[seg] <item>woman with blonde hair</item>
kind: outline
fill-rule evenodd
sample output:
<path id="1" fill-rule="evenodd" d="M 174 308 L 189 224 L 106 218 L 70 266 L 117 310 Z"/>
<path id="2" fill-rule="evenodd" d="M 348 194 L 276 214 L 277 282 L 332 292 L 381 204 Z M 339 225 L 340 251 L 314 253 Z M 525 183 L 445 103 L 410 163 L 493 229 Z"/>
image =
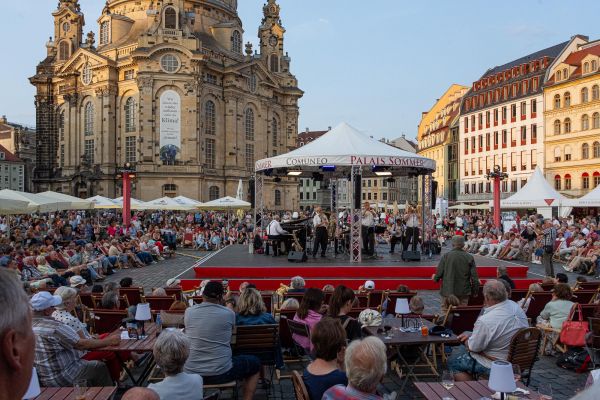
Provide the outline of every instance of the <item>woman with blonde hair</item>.
<path id="1" fill-rule="evenodd" d="M 243 325 L 252 325 L 275 324 L 277 323 L 272 315 L 266 312 L 266 307 L 258 290 L 254 288 L 246 288 L 241 294 L 237 303 L 236 309 L 236 325 L 240 326 Z"/>

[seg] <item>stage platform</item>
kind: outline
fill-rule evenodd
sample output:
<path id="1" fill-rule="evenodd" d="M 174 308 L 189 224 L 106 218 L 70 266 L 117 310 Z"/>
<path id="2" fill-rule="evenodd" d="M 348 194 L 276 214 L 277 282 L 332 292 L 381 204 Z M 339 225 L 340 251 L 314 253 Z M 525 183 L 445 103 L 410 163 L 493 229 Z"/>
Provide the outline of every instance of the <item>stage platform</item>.
<path id="1" fill-rule="evenodd" d="M 275 257 L 271 255 L 250 254 L 246 246 L 237 245 L 227 247 L 206 257 L 181 277 L 184 289 L 189 290 L 198 286 L 200 281 L 206 279 L 217 280 L 228 279 L 231 288 L 236 288 L 244 281 L 252 282 L 261 290 L 276 290 L 282 284 L 289 284 L 291 276 L 300 275 L 305 279 L 308 287 L 317 287 L 321 288 L 327 284 L 343 284 L 357 290 L 366 280 L 374 280 L 377 289 L 389 289 L 394 290 L 400 285 L 406 285 L 412 290 L 438 290 L 440 285 L 430 279 L 435 272 L 440 256 L 429 259 L 423 256 L 421 262 L 406 262 L 401 260 L 399 254 L 389 254 L 389 248 L 382 246 L 377 247 L 379 257 L 365 259 L 358 265 L 350 264 L 347 257 L 330 255 L 324 258 L 313 258 L 309 256 L 308 261 L 304 263 L 289 263 L 286 256 Z M 540 282 L 540 277 L 533 277 L 528 274 L 528 267 L 482 257 L 476 257 L 478 273 L 482 281 L 496 277 L 496 267 L 505 264 L 518 289 L 526 289 L 531 283 Z"/>

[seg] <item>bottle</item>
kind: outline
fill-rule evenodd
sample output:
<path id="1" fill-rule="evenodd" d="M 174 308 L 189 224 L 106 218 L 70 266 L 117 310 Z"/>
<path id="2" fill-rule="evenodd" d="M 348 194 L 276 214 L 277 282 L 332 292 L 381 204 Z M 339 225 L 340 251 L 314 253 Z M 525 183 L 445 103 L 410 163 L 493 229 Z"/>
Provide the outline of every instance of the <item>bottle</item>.
<path id="1" fill-rule="evenodd" d="M 162 321 L 159 313 L 156 317 L 157 335 L 158 336 L 162 331 Z"/>

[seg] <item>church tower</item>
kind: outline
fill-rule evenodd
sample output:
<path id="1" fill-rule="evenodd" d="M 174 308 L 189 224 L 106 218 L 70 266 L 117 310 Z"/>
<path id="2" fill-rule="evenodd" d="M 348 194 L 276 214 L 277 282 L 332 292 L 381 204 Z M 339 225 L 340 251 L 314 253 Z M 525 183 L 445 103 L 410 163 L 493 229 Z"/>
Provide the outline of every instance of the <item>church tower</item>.
<path id="1" fill-rule="evenodd" d="M 280 7 L 275 0 L 268 0 L 268 3 L 263 6 L 263 19 L 259 28 L 260 50 L 262 59 L 265 60 L 270 71 L 274 73 L 289 72 L 289 60 L 286 54 L 284 57 L 284 38 L 285 30 L 282 25 L 280 17 Z"/>
<path id="2" fill-rule="evenodd" d="M 81 12 L 78 0 L 60 0 L 57 10 L 52 14 L 54 18 L 54 41 L 57 53 L 57 63 L 63 63 L 67 61 L 77 49 L 81 47 L 83 34 L 83 28 L 85 23 L 83 14 Z"/>

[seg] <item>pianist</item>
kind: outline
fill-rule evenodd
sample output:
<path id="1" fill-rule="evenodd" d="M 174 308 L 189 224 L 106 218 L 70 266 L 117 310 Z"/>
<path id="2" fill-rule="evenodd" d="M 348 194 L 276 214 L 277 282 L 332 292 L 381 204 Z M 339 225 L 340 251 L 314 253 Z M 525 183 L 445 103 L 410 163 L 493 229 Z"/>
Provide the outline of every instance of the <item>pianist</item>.
<path id="1" fill-rule="evenodd" d="M 275 240 L 276 242 L 273 247 L 274 247 L 274 256 L 278 256 L 280 244 L 282 241 L 284 244 L 284 251 L 286 254 L 289 250 L 290 234 L 282 228 L 280 223 L 280 219 L 279 215 L 275 215 L 272 220 L 267 227 L 267 235 L 270 240 Z"/>

